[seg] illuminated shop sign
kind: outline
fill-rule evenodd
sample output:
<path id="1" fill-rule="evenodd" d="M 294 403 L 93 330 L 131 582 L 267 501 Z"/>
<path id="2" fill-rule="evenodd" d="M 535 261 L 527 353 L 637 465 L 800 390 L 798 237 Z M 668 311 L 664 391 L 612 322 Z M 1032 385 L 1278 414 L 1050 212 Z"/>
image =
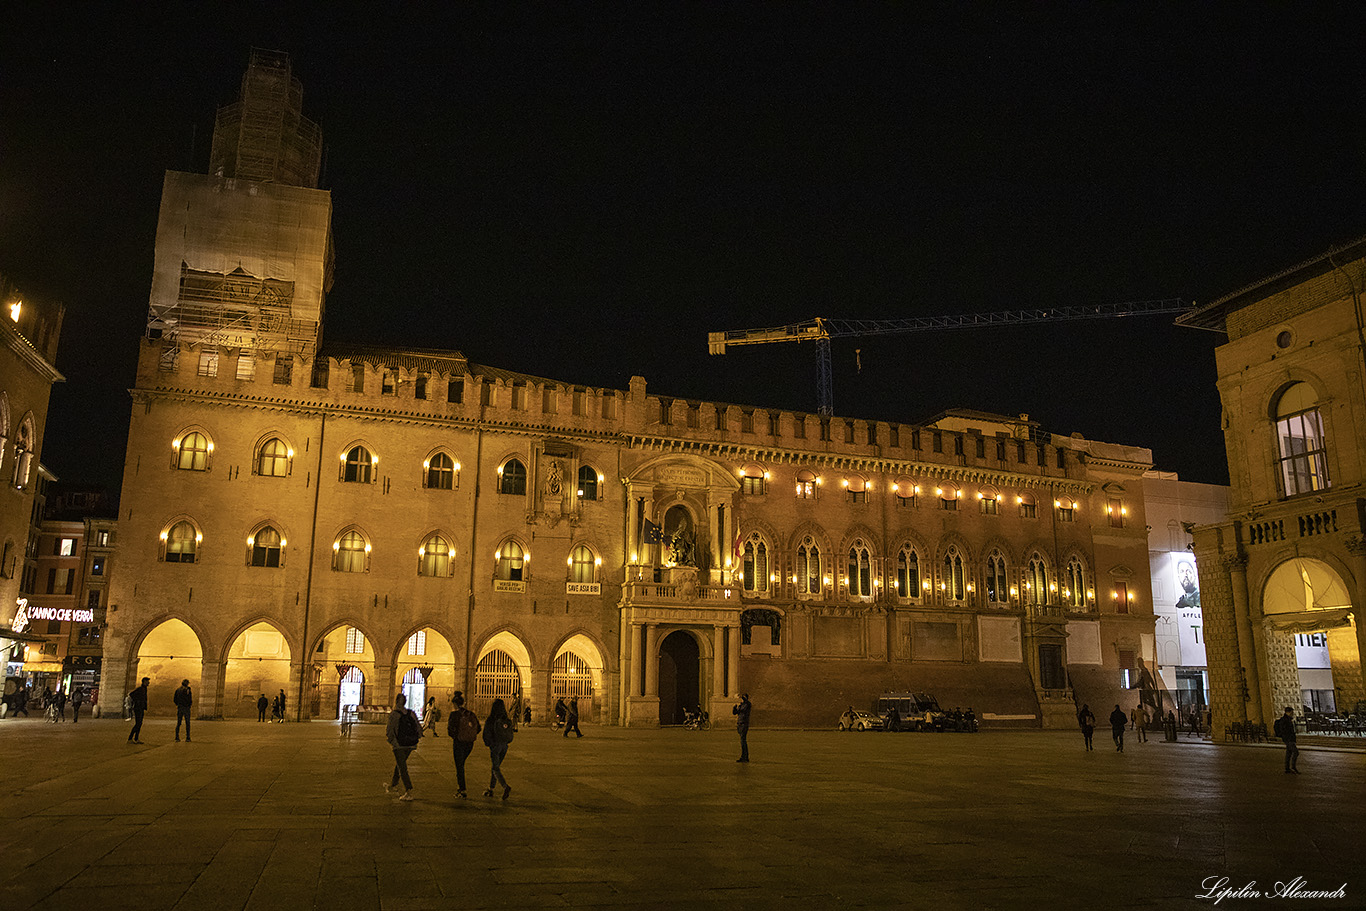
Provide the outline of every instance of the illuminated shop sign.
<path id="1" fill-rule="evenodd" d="M 17 599 L 18 609 L 11 627 L 17 632 L 22 632 L 35 620 L 51 620 L 80 623 L 94 623 L 94 609 L 82 608 L 54 608 L 29 605 L 27 599 Z"/>

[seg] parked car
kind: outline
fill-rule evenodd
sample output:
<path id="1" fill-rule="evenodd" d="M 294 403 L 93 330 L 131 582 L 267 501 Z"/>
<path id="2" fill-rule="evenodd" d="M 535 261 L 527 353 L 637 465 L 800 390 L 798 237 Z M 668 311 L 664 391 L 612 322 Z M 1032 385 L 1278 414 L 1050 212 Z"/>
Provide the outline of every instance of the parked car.
<path id="1" fill-rule="evenodd" d="M 942 731 L 948 727 L 948 714 L 941 709 L 933 696 L 923 693 L 901 692 L 887 692 L 880 697 L 878 703 L 878 712 L 885 722 L 895 707 L 899 721 L 893 728 L 903 731 Z"/>
<path id="2" fill-rule="evenodd" d="M 838 728 L 841 732 L 855 730 L 863 731 L 883 729 L 883 719 L 874 714 L 849 708 L 839 717 Z"/>

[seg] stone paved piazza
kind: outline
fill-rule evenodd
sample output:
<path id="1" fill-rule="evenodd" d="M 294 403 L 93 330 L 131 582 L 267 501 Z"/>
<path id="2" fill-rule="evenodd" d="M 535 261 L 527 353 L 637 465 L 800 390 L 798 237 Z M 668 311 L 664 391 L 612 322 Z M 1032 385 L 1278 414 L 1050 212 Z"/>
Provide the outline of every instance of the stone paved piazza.
<path id="1" fill-rule="evenodd" d="M 418 800 L 400 804 L 382 793 L 393 763 L 378 726 L 362 726 L 344 740 L 335 725 L 196 721 L 194 743 L 175 743 L 169 720 L 148 718 L 142 747 L 126 745 L 126 722 L 104 719 L 55 726 L 28 719 L 0 720 L 0 753 L 5 771 L 0 906 L 7 909 L 155 909 L 700 908 L 1173 908 L 1214 906 L 1196 897 L 1208 877 L 1228 877 L 1230 887 L 1303 878 L 1309 888 L 1347 888 L 1346 899 L 1286 902 L 1225 899 L 1218 907 L 1366 908 L 1366 852 L 1361 813 L 1366 803 L 1366 753 L 1340 749 L 1305 749 L 1299 776 L 1283 775 L 1280 747 L 1153 741 L 1116 753 L 1102 730 L 1088 755 L 1075 733 L 888 734 L 756 729 L 750 733 L 752 764 L 739 765 L 736 733 L 587 727 L 585 739 L 568 741 L 540 726 L 522 729 L 503 768 L 514 790 L 508 803 L 481 797 L 489 766 L 482 744 L 470 758 L 471 799 L 456 801 L 449 739 L 426 739 L 411 764 Z"/>

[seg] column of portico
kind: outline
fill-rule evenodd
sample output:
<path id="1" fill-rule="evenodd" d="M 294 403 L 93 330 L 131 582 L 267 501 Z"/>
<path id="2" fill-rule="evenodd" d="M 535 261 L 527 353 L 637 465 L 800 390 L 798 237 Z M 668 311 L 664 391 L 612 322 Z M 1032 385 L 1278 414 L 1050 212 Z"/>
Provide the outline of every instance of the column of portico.
<path id="1" fill-rule="evenodd" d="M 659 695 L 658 685 L 659 664 L 657 658 L 659 643 L 659 632 L 658 625 L 650 622 L 646 627 L 646 652 L 643 656 L 645 675 L 645 696 L 657 700 Z"/>
<path id="2" fill-rule="evenodd" d="M 223 689 L 225 682 L 224 663 L 206 658 L 201 659 L 201 677 L 194 689 L 195 702 L 194 711 L 198 719 L 222 719 L 222 709 Z"/>
<path id="3" fill-rule="evenodd" d="M 740 691 L 739 686 L 738 674 L 741 634 L 741 628 L 737 625 L 728 628 L 729 650 L 730 659 L 727 664 L 728 686 L 728 695 L 732 698 L 737 697 Z"/>
<path id="4" fill-rule="evenodd" d="M 1262 710 L 1264 690 L 1257 647 L 1257 637 L 1253 626 L 1260 630 L 1260 616 L 1258 623 L 1254 624 L 1251 619 L 1246 570 L 1247 558 L 1240 555 L 1226 557 L 1223 562 L 1230 575 L 1240 658 L 1248 690 L 1248 699 L 1246 705 L 1246 719 L 1255 722 L 1265 721 Z M 1270 699 L 1270 679 L 1265 681 L 1265 696 Z"/>
<path id="5" fill-rule="evenodd" d="M 1354 688 L 1357 692 L 1366 691 L 1366 540 L 1356 539 L 1347 543 L 1347 549 L 1351 553 L 1355 578 L 1353 588 L 1353 605 L 1352 612 L 1358 650 L 1358 663 L 1357 667 L 1360 678 Z M 1339 711 L 1349 711 L 1351 707 L 1338 706 Z M 1333 673 L 1337 675 L 1337 668 L 1333 668 Z"/>
<path id="6" fill-rule="evenodd" d="M 726 698 L 732 694 L 727 685 L 728 681 L 727 677 L 729 665 L 734 662 L 734 655 L 727 650 L 728 636 L 726 627 L 718 625 L 713 628 L 713 649 L 714 655 L 712 681 L 712 698 L 714 702 Z"/>
<path id="7" fill-rule="evenodd" d="M 130 663 L 127 659 L 109 656 L 110 649 L 106 651 L 101 663 L 100 692 L 98 704 L 101 716 L 117 718 L 122 716 L 125 695 L 134 687 L 129 685 Z"/>
<path id="8" fill-rule="evenodd" d="M 374 681 L 366 696 L 366 703 L 393 706 L 395 696 L 402 691 L 396 684 L 395 677 L 395 666 L 391 664 L 381 664 L 377 659 L 374 665 Z"/>

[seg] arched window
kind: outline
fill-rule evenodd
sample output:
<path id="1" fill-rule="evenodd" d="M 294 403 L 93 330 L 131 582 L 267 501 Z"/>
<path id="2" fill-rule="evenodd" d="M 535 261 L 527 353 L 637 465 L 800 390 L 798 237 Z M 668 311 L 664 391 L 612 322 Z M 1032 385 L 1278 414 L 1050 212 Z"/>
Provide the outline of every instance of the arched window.
<path id="1" fill-rule="evenodd" d="M 1083 564 L 1077 557 L 1071 557 L 1068 562 L 1064 575 L 1062 596 L 1065 604 L 1075 608 L 1084 608 L 1086 604 L 1086 587 Z"/>
<path id="2" fill-rule="evenodd" d="M 914 549 L 907 545 L 902 547 L 897 556 L 897 593 L 899 597 L 913 599 L 921 596 L 921 585 L 919 557 Z"/>
<path id="3" fill-rule="evenodd" d="M 962 601 L 966 596 L 966 589 L 963 558 L 955 546 L 950 546 L 945 555 L 943 567 L 943 575 L 940 588 L 947 600 Z"/>
<path id="4" fill-rule="evenodd" d="M 580 499 L 586 501 L 597 501 L 600 479 L 598 472 L 590 466 L 584 465 L 578 469 L 578 479 L 577 494 Z"/>
<path id="5" fill-rule="evenodd" d="M 597 558 L 592 549 L 585 545 L 579 544 L 573 548 L 568 560 L 570 576 L 569 581 L 577 583 L 592 583 L 596 581 Z"/>
<path id="6" fill-rule="evenodd" d="M 270 525 L 265 525 L 248 538 L 248 544 L 250 548 L 250 565 L 257 567 L 279 567 L 281 562 L 282 549 L 284 545 L 284 540 L 278 531 Z"/>
<path id="7" fill-rule="evenodd" d="M 200 543 L 201 537 L 194 525 L 188 521 L 181 520 L 172 525 L 169 530 L 163 533 L 163 540 L 165 544 L 164 562 L 192 563 L 196 561 L 198 543 Z"/>
<path id="8" fill-rule="evenodd" d="M 445 538 L 439 534 L 433 534 L 424 541 L 419 550 L 419 574 L 423 576 L 441 578 L 450 576 L 453 568 L 452 563 L 452 548 Z"/>
<path id="9" fill-rule="evenodd" d="M 206 471 L 208 466 L 208 460 L 212 447 L 208 439 L 202 432 L 194 431 L 185 434 L 174 443 L 175 454 L 174 467 L 179 470 Z"/>
<path id="10" fill-rule="evenodd" d="M 524 569 L 527 556 L 520 544 L 513 540 L 508 540 L 499 549 L 496 554 L 496 578 L 505 581 L 522 581 L 524 576 Z"/>
<path id="11" fill-rule="evenodd" d="M 847 579 L 846 583 L 850 597 L 872 597 L 872 587 L 871 555 L 868 547 L 862 539 L 856 539 L 848 552 Z"/>
<path id="12" fill-rule="evenodd" d="M 988 557 L 986 563 L 986 588 L 987 602 L 991 604 L 1007 604 L 1009 599 L 1009 592 L 1006 560 L 1000 552 L 994 550 Z"/>
<path id="13" fill-rule="evenodd" d="M 867 479 L 859 475 L 854 475 L 844 479 L 843 484 L 846 489 L 848 498 L 851 503 L 865 503 L 867 499 L 869 484 Z"/>
<path id="14" fill-rule="evenodd" d="M 1026 600 L 1030 603 L 1038 605 L 1046 605 L 1049 601 L 1048 593 L 1049 589 L 1048 582 L 1047 566 L 1042 556 L 1036 553 L 1030 557 L 1027 569 L 1025 590 Z"/>
<path id="15" fill-rule="evenodd" d="M 1275 429 L 1279 456 L 1278 465 L 1284 496 L 1288 497 L 1325 489 L 1330 486 L 1326 456 L 1326 441 L 1316 393 L 1307 383 L 1299 382 L 1287 387 L 1277 400 Z"/>
<path id="16" fill-rule="evenodd" d="M 896 497 L 896 506 L 904 508 L 915 507 L 919 505 L 920 486 L 911 479 L 903 476 L 897 479 L 893 486 L 893 491 Z"/>
<path id="17" fill-rule="evenodd" d="M 766 544 L 757 532 L 750 535 L 744 542 L 741 555 L 742 587 L 745 592 L 753 594 L 767 593 L 769 589 L 769 561 Z"/>
<path id="18" fill-rule="evenodd" d="M 799 470 L 796 475 L 796 498 L 801 499 L 815 499 L 818 479 L 814 472 L 807 470 Z"/>
<path id="19" fill-rule="evenodd" d="M 278 438 L 271 438 L 263 443 L 258 450 L 255 468 L 257 475 L 265 477 L 285 477 L 289 474 L 290 462 L 293 453 L 286 444 Z"/>
<path id="20" fill-rule="evenodd" d="M 977 493 L 980 511 L 984 515 L 997 515 L 1001 496 L 995 488 L 991 487 L 985 487 Z"/>
<path id="21" fill-rule="evenodd" d="M 371 548 L 363 535 L 356 530 L 346 532 L 334 542 L 334 570 L 349 573 L 362 573 L 367 571 L 368 555 Z"/>
<path id="22" fill-rule="evenodd" d="M 760 465 L 752 464 L 740 468 L 738 472 L 741 483 L 741 492 L 745 495 L 761 495 L 765 493 L 765 484 L 768 474 Z"/>
<path id="23" fill-rule="evenodd" d="M 26 416 L 18 428 L 15 444 L 15 454 L 12 481 L 13 488 L 24 490 L 28 484 L 33 456 L 34 440 L 34 432 L 31 420 Z"/>
<path id="24" fill-rule="evenodd" d="M 1023 519 L 1032 519 L 1037 518 L 1037 505 L 1035 497 L 1029 493 L 1024 493 L 1015 497 L 1019 512 L 1019 517 Z"/>
<path id="25" fill-rule="evenodd" d="M 958 511 L 959 500 L 962 495 L 962 489 L 954 484 L 944 483 L 935 491 L 939 497 L 941 509 L 951 511 Z"/>
<path id="26" fill-rule="evenodd" d="M 527 471 L 521 460 L 515 459 L 510 459 L 499 468 L 499 477 L 498 490 L 500 494 L 519 495 L 525 495 L 527 482 Z"/>
<path id="27" fill-rule="evenodd" d="M 1072 498 L 1063 496 L 1055 500 L 1055 505 L 1059 521 L 1070 523 L 1075 520 L 1076 502 Z"/>
<path id="28" fill-rule="evenodd" d="M 457 467 L 453 459 L 444 452 L 438 452 L 427 460 L 425 466 L 425 485 L 428 489 L 449 490 L 453 489 Z"/>
<path id="29" fill-rule="evenodd" d="M 811 596 L 819 596 L 823 590 L 821 557 L 819 549 L 810 536 L 806 536 L 797 551 L 796 581 L 799 594 Z"/>
<path id="30" fill-rule="evenodd" d="M 373 465 L 376 460 L 367 448 L 359 444 L 354 446 L 342 456 L 343 467 L 342 482 L 371 484 L 373 473 Z"/>

